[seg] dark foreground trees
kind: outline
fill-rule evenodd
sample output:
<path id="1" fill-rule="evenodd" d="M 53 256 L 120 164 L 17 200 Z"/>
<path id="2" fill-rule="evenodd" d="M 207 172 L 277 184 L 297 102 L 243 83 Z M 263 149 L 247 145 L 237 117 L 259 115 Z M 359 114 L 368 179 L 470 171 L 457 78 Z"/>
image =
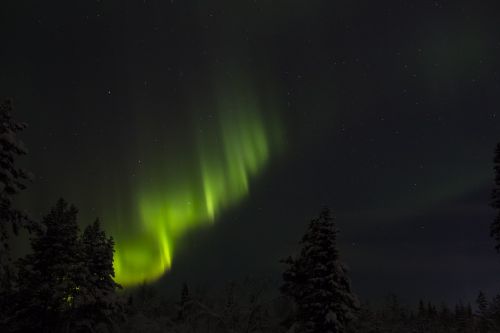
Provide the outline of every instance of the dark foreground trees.
<path id="1" fill-rule="evenodd" d="M 308 229 L 301 242 L 302 247 L 299 256 L 295 258 L 290 257 L 284 261 L 289 266 L 283 275 L 284 283 L 281 289 L 283 293 L 295 302 L 297 309 L 293 324 L 296 332 L 313 333 L 337 333 L 346 331 L 347 324 L 355 318 L 355 314 L 358 308 L 358 301 L 352 291 L 345 266 L 340 262 L 336 242 L 337 230 L 332 216 L 329 210 L 325 208 L 318 217 L 311 221 Z"/>
<path id="2" fill-rule="evenodd" d="M 0 103 L 0 326 L 4 316 L 2 315 L 10 305 L 7 301 L 11 296 L 13 285 L 12 287 L 13 270 L 10 250 L 9 249 L 9 236 L 16 234 L 20 227 L 29 227 L 28 219 L 23 213 L 14 207 L 13 203 L 13 199 L 15 195 L 25 188 L 28 178 L 28 173 L 16 165 L 17 159 L 27 153 L 21 141 L 18 139 L 17 134 L 24 129 L 27 125 L 15 121 L 11 114 L 12 106 L 10 101 L 5 101 Z"/>
<path id="3" fill-rule="evenodd" d="M 495 185 L 492 191 L 492 198 L 491 205 L 496 211 L 497 209 L 497 214 L 495 219 L 491 226 L 491 235 L 495 240 L 496 242 L 495 246 L 496 250 L 500 252 L 500 142 L 496 148 L 494 160 L 494 168 L 495 176 L 494 181 Z"/>
<path id="4" fill-rule="evenodd" d="M 11 101 L 4 101 L 0 103 L 0 243 L 5 249 L 8 245 L 7 242 L 10 226 L 15 233 L 19 227 L 24 225 L 26 218 L 21 212 L 14 208 L 12 200 L 14 195 L 26 188 L 26 183 L 29 178 L 28 173 L 24 170 L 16 165 L 16 160 L 21 156 L 26 154 L 26 150 L 21 141 L 17 138 L 17 134 L 25 128 L 26 124 L 15 121 L 11 115 L 12 109 Z"/>
<path id="5" fill-rule="evenodd" d="M 100 324 L 112 329 L 116 318 L 120 315 L 121 305 L 115 293 L 119 285 L 113 281 L 113 240 L 105 235 L 97 221 L 86 228 L 81 235 L 77 222 L 77 210 L 61 199 L 36 228 L 31 238 L 32 253 L 18 261 L 18 275 L 8 328 L 11 332 L 91 332 Z"/>

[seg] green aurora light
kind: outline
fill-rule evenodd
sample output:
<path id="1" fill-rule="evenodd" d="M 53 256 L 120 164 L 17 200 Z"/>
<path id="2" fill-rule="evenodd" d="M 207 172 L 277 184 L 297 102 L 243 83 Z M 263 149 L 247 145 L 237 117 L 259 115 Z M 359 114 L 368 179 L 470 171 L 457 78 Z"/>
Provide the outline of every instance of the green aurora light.
<path id="1" fill-rule="evenodd" d="M 186 165 L 184 170 L 179 170 L 174 174 L 165 170 L 156 170 L 150 182 L 139 182 L 135 208 L 139 222 L 120 230 L 114 230 L 114 236 L 116 240 L 114 262 L 116 281 L 124 286 L 132 286 L 145 282 L 151 282 L 159 278 L 171 267 L 176 244 L 185 233 L 195 228 L 211 224 L 221 211 L 235 205 L 249 193 L 249 183 L 264 168 L 272 154 L 278 151 L 282 144 L 282 136 L 281 127 L 274 117 L 276 108 L 265 101 L 256 98 L 249 87 L 235 86 L 226 87 L 223 94 L 215 94 L 224 98 L 216 102 L 213 115 L 214 123 L 205 131 L 196 131 L 196 144 L 193 148 L 195 165 Z M 264 111 L 267 117 L 264 122 Z"/>

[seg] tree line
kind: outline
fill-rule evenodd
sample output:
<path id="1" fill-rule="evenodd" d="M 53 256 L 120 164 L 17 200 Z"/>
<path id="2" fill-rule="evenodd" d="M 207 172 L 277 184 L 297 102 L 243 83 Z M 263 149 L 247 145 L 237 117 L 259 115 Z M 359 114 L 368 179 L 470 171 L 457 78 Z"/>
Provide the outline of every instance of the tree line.
<path id="1" fill-rule="evenodd" d="M 7 101 L 0 105 L 0 284 L 0 332 L 64 332 L 93 331 L 100 325 L 112 330 L 123 311 L 121 302 L 115 291 L 121 287 L 114 281 L 113 258 L 113 240 L 104 233 L 98 220 L 81 230 L 77 221 L 77 209 L 61 199 L 56 204 L 44 218 L 37 222 L 13 206 L 13 196 L 26 188 L 26 184 L 29 180 L 29 173 L 16 166 L 16 159 L 27 153 L 16 135 L 27 126 L 14 120 L 11 115 L 12 105 Z M 32 252 L 13 261 L 10 249 L 10 239 L 18 234 L 20 229 L 27 229 Z"/>
<path id="2" fill-rule="evenodd" d="M 0 104 L 0 332 L 11 332 L 235 332 L 339 333 L 440 332 L 487 333 L 500 332 L 500 294 L 489 300 L 481 291 L 474 305 L 459 302 L 454 308 L 422 301 L 413 308 L 402 305 L 396 296 L 391 296 L 382 304 L 376 306 L 359 301 L 351 286 L 346 266 L 341 262 L 337 244 L 337 229 L 335 220 L 330 210 L 326 207 L 310 223 L 300 242 L 298 255 L 283 260 L 284 270 L 279 291 L 272 284 L 262 279 L 247 279 L 240 283 L 232 282 L 214 296 L 200 289 L 193 290 L 184 283 L 178 300 L 169 300 L 159 297 L 153 286 L 144 285 L 132 291 L 121 291 L 121 286 L 114 281 L 113 259 L 114 243 L 112 237 L 107 236 L 98 219 L 81 230 L 77 220 L 78 210 L 61 198 L 41 220 L 34 220 L 14 206 L 14 197 L 25 189 L 31 178 L 28 172 L 18 167 L 17 160 L 27 152 L 17 135 L 27 126 L 12 117 L 12 104 L 7 101 Z M 496 241 L 496 249 L 500 252 L 500 143 L 494 158 L 495 182 L 491 205 L 498 213 L 491 226 L 491 235 Z M 20 230 L 25 230 L 29 236 L 30 252 L 23 257 L 14 258 L 9 245 L 17 239 Z"/>

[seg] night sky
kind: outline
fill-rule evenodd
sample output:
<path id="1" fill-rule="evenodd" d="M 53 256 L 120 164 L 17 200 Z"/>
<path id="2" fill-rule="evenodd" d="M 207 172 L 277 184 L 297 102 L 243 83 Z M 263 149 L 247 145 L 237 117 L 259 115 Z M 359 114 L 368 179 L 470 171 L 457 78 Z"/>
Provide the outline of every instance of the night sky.
<path id="1" fill-rule="evenodd" d="M 284 0 L 198 1 L 160 0 L 43 1 L 3 0 L 0 6 L 0 97 L 13 99 L 15 117 L 30 124 L 21 137 L 30 151 L 22 162 L 36 177 L 19 201 L 35 218 L 46 212 L 61 196 L 79 207 L 82 226 L 99 216 L 108 232 L 116 238 L 119 255 L 139 254 L 137 258 L 155 278 L 171 265 L 170 270 L 155 283 L 165 290 L 184 281 L 194 284 L 217 284 L 251 275 L 279 279 L 283 267 L 278 261 L 295 252 L 308 222 L 326 204 L 334 210 L 338 222 L 341 257 L 350 267 L 354 290 L 364 299 L 377 299 L 393 291 L 408 300 L 420 299 L 445 300 L 472 299 L 480 289 L 490 294 L 500 290 L 500 256 L 495 253 L 488 229 L 495 212 L 488 206 L 493 180 L 492 162 L 494 147 L 500 139 L 500 23 L 495 1 L 297 1 Z"/>

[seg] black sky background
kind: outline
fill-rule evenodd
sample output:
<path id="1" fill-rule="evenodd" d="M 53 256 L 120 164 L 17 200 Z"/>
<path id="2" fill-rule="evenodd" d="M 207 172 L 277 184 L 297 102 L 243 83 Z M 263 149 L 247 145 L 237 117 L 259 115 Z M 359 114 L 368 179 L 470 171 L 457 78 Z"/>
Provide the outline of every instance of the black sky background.
<path id="1" fill-rule="evenodd" d="M 213 74 L 222 75 L 230 65 L 251 70 L 257 82 L 272 79 L 278 87 L 277 101 L 284 106 L 281 115 L 285 127 L 287 147 L 252 185 L 251 195 L 223 216 L 212 227 L 192 232 L 181 244 L 172 271 L 157 284 L 166 290 L 184 281 L 213 284 L 250 275 L 267 276 L 277 280 L 282 269 L 278 261 L 294 252 L 308 221 L 325 203 L 335 210 L 339 227 L 341 255 L 350 267 L 354 288 L 362 298 L 375 299 L 394 291 L 410 302 L 419 298 L 442 300 L 472 299 L 480 289 L 492 294 L 500 290 L 500 257 L 494 252 L 488 229 L 495 213 L 487 206 L 492 185 L 492 153 L 500 137 L 499 106 L 500 14 L 495 1 L 154 1 L 5 1 L 0 4 L 0 95 L 14 100 L 16 117 L 30 124 L 22 137 L 30 152 L 23 162 L 37 177 L 19 201 L 35 216 L 45 212 L 60 195 L 79 206 L 83 223 L 103 214 L 106 205 L 95 195 L 107 187 L 126 189 L 137 160 L 154 161 L 136 142 L 147 142 L 167 150 L 168 155 L 182 154 L 187 144 L 186 121 L 192 113 L 190 100 L 198 97 Z"/>

